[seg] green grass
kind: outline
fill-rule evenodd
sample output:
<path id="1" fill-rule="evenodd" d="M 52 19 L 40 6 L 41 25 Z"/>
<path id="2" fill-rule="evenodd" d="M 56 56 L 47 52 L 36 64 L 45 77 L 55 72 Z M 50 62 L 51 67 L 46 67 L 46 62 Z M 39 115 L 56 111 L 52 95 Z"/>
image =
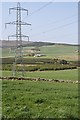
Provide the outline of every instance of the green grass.
<path id="1" fill-rule="evenodd" d="M 54 45 L 50 46 L 44 46 L 40 48 L 42 53 L 46 55 L 46 57 L 53 57 L 61 59 L 65 59 L 70 61 L 73 60 L 73 61 L 79 59 L 77 58 L 78 54 L 77 52 L 78 50 L 78 46 L 74 46 L 62 45 Z"/>
<path id="2" fill-rule="evenodd" d="M 26 76 L 31 77 L 38 77 L 42 78 L 53 79 L 66 80 L 78 80 L 78 73 L 77 72 L 79 71 L 75 70 L 66 70 L 62 71 L 51 71 L 37 72 L 30 72 L 26 73 Z"/>
<path id="3" fill-rule="evenodd" d="M 2 112 L 3 117 L 7 119 L 8 118 L 14 118 L 14 117 L 18 119 L 25 118 L 65 118 L 75 120 L 75 118 L 78 118 L 78 85 L 74 83 L 75 84 L 69 83 L 56 83 L 52 82 L 36 81 L 38 82 L 30 81 L 17 81 L 19 80 L 13 81 L 3 80 L 2 83 Z M 44 57 L 52 58 L 56 57 L 57 58 L 61 57 L 61 59 L 66 56 L 68 60 L 76 60 L 72 58 L 75 56 L 77 56 L 77 46 L 73 46 L 55 45 L 52 46 L 46 46 L 40 47 L 41 53 L 47 55 Z M 77 69 L 75 70 L 69 70 L 51 71 L 44 71 L 26 72 L 25 77 L 29 77 L 36 78 L 40 77 L 41 78 L 53 79 L 66 80 L 74 80 L 72 81 L 78 80 L 78 71 Z M 10 53 L 9 48 L 2 50 L 2 57 L 9 56 L 13 56 L 14 53 Z M 0 75 L 7 77 L 8 76 L 12 76 L 12 72 L 10 71 L 0 71 Z M 27 53 L 28 48 L 24 48 L 25 54 Z"/>
<path id="4" fill-rule="evenodd" d="M 46 55 L 45 58 L 54 58 L 52 57 L 63 59 L 69 60 L 73 60 L 73 62 L 75 58 L 75 60 L 79 59 L 77 58 L 78 54 L 77 52 L 78 50 L 78 46 L 74 46 L 64 45 L 48 45 L 50 46 L 45 46 L 39 47 L 39 48 L 41 52 L 41 53 Z M 26 46 L 25 50 L 28 51 L 26 50 L 31 48 L 29 47 L 27 48 Z M 44 57 L 43 55 L 42 59 Z"/>
<path id="5" fill-rule="evenodd" d="M 65 45 L 67 46 L 63 45 L 53 45 L 51 46 L 46 46 L 40 47 L 41 51 L 45 54 L 53 55 L 57 56 L 58 55 L 63 55 L 61 54 L 65 55 L 63 54 L 68 55 L 74 55 L 74 52 L 75 54 L 78 49 L 78 47 L 76 46 L 71 46 Z"/>
<path id="6" fill-rule="evenodd" d="M 11 53 L 10 48 L 3 48 L 2 51 L 2 57 L 9 57 L 14 55 L 13 50 Z"/>
<path id="7" fill-rule="evenodd" d="M 77 84 L 65 83 L 57 83 L 45 82 L 41 82 L 23 81 L 13 81 L 3 80 L 2 84 L 3 102 L 2 104 L 3 108 L 2 113 L 3 111 L 3 117 L 6 117 L 6 119 L 7 120 L 7 118 L 14 118 L 14 117 L 18 119 L 23 118 L 65 118 L 69 119 L 69 118 L 73 119 L 78 118 L 78 86 Z"/>
<path id="8" fill-rule="evenodd" d="M 66 70 L 52 71 L 41 71 L 29 72 L 25 72 L 25 77 L 31 77 L 35 78 L 39 77 L 42 78 L 53 79 L 66 80 L 71 80 L 75 81 L 76 80 L 77 82 L 78 78 L 78 70 L 77 69 L 75 70 Z M 12 72 L 10 71 L 3 71 L 2 74 L 2 76 L 12 76 Z M 1 71 L 0 70 L 0 72 L 1 72 Z"/>
<path id="9" fill-rule="evenodd" d="M 0 48 L 0 57 L 2 57 L 2 48 Z"/>
<path id="10" fill-rule="evenodd" d="M 57 58 L 61 58 L 69 60 L 73 59 L 72 60 L 76 59 L 77 61 L 78 52 L 77 54 L 78 48 L 78 46 L 74 46 L 64 45 L 48 45 L 50 46 L 45 46 L 39 47 L 40 51 L 41 51 L 41 53 L 46 55 L 45 58 L 53 58 L 53 57 Z M 13 51 L 10 51 L 10 48 L 6 48 L 2 50 L 2 57 L 5 57 L 14 56 L 14 55 Z M 24 54 L 25 54 L 29 53 L 27 54 L 31 53 L 27 50 L 31 50 L 30 49 L 35 47 L 24 47 L 23 50 Z M 24 57 L 28 57 L 30 58 L 32 57 L 26 56 Z M 43 55 L 42 59 L 44 57 Z"/>
<path id="11" fill-rule="evenodd" d="M 2 111 L 2 81 L 0 79 L 0 117 L 1 119 Z"/>

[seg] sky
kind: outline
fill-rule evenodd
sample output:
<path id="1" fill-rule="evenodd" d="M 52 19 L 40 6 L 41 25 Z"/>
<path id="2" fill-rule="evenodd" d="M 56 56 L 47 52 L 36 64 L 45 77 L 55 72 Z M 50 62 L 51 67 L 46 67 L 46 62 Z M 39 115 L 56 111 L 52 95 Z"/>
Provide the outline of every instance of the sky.
<path id="1" fill-rule="evenodd" d="M 77 44 L 78 42 L 78 3 L 76 2 L 55 2 L 55 0 L 51 0 L 53 1 L 45 2 L 20 2 L 22 8 L 24 8 L 28 9 L 29 13 L 28 17 L 26 12 L 22 12 L 22 21 L 29 23 L 31 23 L 31 26 L 22 26 L 22 34 L 30 36 L 29 37 L 30 41 L 41 41 L 45 42 L 62 43 Z M 16 21 L 16 11 L 11 11 L 11 14 L 9 14 L 9 8 L 15 7 L 17 6 L 17 2 L 2 2 L 2 5 L 0 2 L 0 11 L 2 14 L 2 19 L 0 19 L 0 24 L 2 28 L 2 32 L 0 36 L 0 39 L 6 40 L 8 39 L 8 35 L 12 35 L 16 33 L 16 26 L 14 25 L 7 25 L 7 27 L 5 30 L 5 23 L 9 22 Z M 12 40 L 15 40 L 15 38 L 12 38 Z M 22 40 L 28 40 L 26 39 L 28 38 L 24 39 Z"/>

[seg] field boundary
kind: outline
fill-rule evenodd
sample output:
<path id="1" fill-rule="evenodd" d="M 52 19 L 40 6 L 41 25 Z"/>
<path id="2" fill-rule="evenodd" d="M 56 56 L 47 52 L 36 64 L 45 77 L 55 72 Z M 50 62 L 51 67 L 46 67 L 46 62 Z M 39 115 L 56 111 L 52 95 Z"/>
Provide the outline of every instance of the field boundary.
<path id="1" fill-rule="evenodd" d="M 21 80 L 34 81 L 46 81 L 50 82 L 63 83 L 63 82 L 66 83 L 71 83 L 80 84 L 80 81 L 76 80 L 78 81 L 65 80 L 51 79 L 41 78 L 37 78 L 23 77 L 0 77 L 1 80 Z"/>

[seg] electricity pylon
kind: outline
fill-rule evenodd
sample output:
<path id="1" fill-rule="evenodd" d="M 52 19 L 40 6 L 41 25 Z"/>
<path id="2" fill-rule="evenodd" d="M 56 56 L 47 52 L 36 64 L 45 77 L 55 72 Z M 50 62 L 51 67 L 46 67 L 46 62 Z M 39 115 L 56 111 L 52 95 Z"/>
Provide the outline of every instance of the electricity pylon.
<path id="1" fill-rule="evenodd" d="M 21 11 L 26 11 L 28 16 L 28 10 L 20 7 L 20 3 L 18 1 L 17 6 L 18 7 L 10 8 L 9 9 L 9 15 L 11 12 L 11 10 L 16 10 L 16 21 L 11 22 L 7 23 L 5 23 L 5 28 L 7 24 L 11 24 L 16 25 L 16 34 L 8 36 L 8 41 L 10 37 L 16 37 L 16 41 L 15 54 L 15 59 L 13 63 L 13 69 L 12 70 L 13 76 L 16 76 L 18 73 L 18 76 L 20 72 L 22 77 L 24 75 L 24 71 L 23 58 L 23 48 L 22 41 L 22 37 L 27 37 L 29 42 L 29 36 L 23 35 L 21 31 L 21 26 L 24 25 L 31 25 L 31 24 L 24 22 L 21 21 Z M 18 65 L 20 69 L 16 69 L 18 68 Z"/>

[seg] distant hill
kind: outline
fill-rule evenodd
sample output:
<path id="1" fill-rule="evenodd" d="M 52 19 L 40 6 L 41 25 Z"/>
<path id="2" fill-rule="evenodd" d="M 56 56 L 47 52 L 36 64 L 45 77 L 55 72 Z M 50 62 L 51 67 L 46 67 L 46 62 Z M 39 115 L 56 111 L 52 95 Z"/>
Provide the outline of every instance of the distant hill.
<path id="1" fill-rule="evenodd" d="M 31 42 L 33 43 L 28 43 L 27 46 L 39 46 L 37 47 L 41 46 L 54 45 L 56 43 L 44 42 Z"/>
<path id="2" fill-rule="evenodd" d="M 31 42 L 25 41 L 22 42 L 22 43 L 24 47 L 29 46 L 43 46 L 50 45 L 54 45 L 54 43 L 44 42 L 33 42 L 29 41 Z M 1 41 L 0 39 L 0 47 L 4 47 L 2 48 L 7 47 L 15 47 L 16 45 L 16 41 L 11 41 L 3 40 Z"/>
<path id="3" fill-rule="evenodd" d="M 4 40 L 0 40 L 0 47 L 4 47 L 2 48 L 7 47 L 15 47 L 16 45 L 16 41 L 12 41 Z M 23 44 L 22 42 L 23 46 L 24 46 L 31 43 L 32 42 L 24 41 L 23 40 Z"/>
<path id="4" fill-rule="evenodd" d="M 44 42 L 36 42 L 28 41 L 30 42 L 26 41 L 23 41 L 23 45 L 24 47 L 29 46 L 27 47 L 32 46 L 38 46 L 36 47 L 42 46 L 55 45 L 68 45 L 72 46 L 72 44 L 68 44 L 58 43 Z M 4 40 L 0 40 L 0 47 L 6 48 L 9 47 L 15 47 L 16 45 L 16 41 L 12 41 Z M 75 46 L 76 46 L 76 45 L 75 44 Z"/>

